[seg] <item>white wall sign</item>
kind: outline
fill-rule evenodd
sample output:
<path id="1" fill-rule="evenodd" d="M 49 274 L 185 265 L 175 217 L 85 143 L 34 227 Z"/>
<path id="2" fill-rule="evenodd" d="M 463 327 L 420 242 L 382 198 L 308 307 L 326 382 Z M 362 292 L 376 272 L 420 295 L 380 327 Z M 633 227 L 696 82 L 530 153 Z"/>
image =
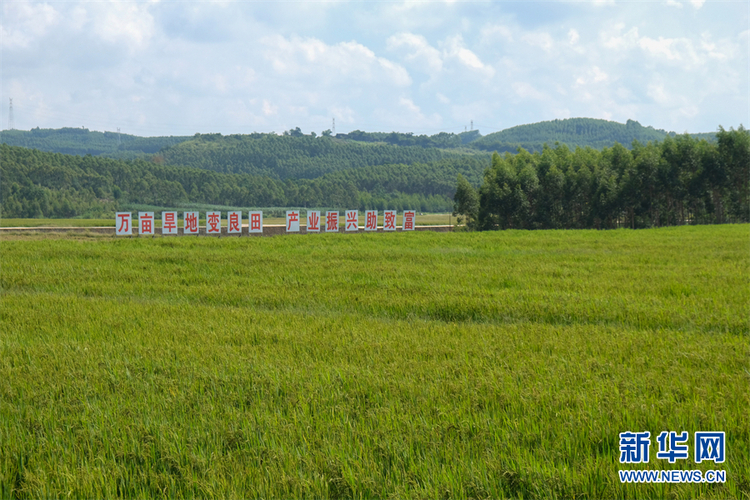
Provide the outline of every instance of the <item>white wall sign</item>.
<path id="1" fill-rule="evenodd" d="M 132 214 L 129 212 L 116 212 L 116 235 L 121 236 L 132 235 Z"/>
<path id="2" fill-rule="evenodd" d="M 139 212 L 139 235 L 154 235 L 154 212 Z"/>
<path id="3" fill-rule="evenodd" d="M 286 212 L 286 222 L 287 220 L 286 231 L 289 232 L 299 232 L 299 218 L 300 212 L 298 211 L 292 210 Z"/>
<path id="4" fill-rule="evenodd" d="M 238 211 L 229 211 L 227 218 L 227 234 L 242 234 L 242 212 Z"/>
<path id="5" fill-rule="evenodd" d="M 377 210 L 367 210 L 365 213 L 365 224 L 364 231 L 377 231 L 377 220 L 378 214 Z"/>
<path id="6" fill-rule="evenodd" d="M 339 232 L 338 219 L 339 214 L 338 211 L 327 211 L 326 214 L 326 232 Z"/>
<path id="7" fill-rule="evenodd" d="M 320 232 L 320 211 L 307 211 L 307 232 Z"/>
<path id="8" fill-rule="evenodd" d="M 250 211 L 249 214 L 249 233 L 263 233 L 263 222 L 262 211 Z"/>
<path id="9" fill-rule="evenodd" d="M 415 228 L 415 217 L 416 215 L 415 211 L 404 211 L 403 218 L 403 224 L 402 231 L 412 230 L 416 229 Z"/>
<path id="10" fill-rule="evenodd" d="M 178 235 L 178 229 L 177 212 L 172 211 L 170 212 L 162 212 L 162 235 Z"/>
<path id="11" fill-rule="evenodd" d="M 212 211 L 206 213 L 206 234 L 210 234 L 221 235 L 221 211 Z"/>
<path id="12" fill-rule="evenodd" d="M 326 211 L 324 221 L 320 211 L 307 210 L 307 232 L 314 233 L 325 232 L 340 232 L 340 221 L 345 232 L 355 232 L 359 230 L 359 210 L 346 210 L 341 218 L 339 211 Z M 116 212 L 115 235 L 120 236 L 133 235 L 133 225 L 137 223 L 139 235 L 155 235 L 155 223 L 154 212 L 138 212 L 138 222 L 134 221 L 133 213 L 128 212 Z M 179 235 L 178 211 L 162 211 L 161 216 L 161 235 Z M 186 210 L 183 214 L 183 235 L 199 234 L 199 212 Z M 206 216 L 206 235 L 221 235 L 221 211 L 207 211 Z M 229 211 L 227 215 L 227 233 L 241 235 L 243 231 L 243 217 L 241 211 Z M 248 216 L 248 234 L 263 234 L 263 211 L 249 211 Z M 288 210 L 286 214 L 286 232 L 300 232 L 301 210 Z M 383 231 L 397 231 L 397 210 L 383 210 Z M 364 231 L 378 231 L 378 210 L 366 210 L 364 217 Z M 403 214 L 401 231 L 414 231 L 416 227 L 416 210 L 405 210 Z"/>
<path id="13" fill-rule="evenodd" d="M 396 231 L 397 227 L 396 226 L 396 218 L 397 212 L 394 210 L 384 210 L 384 218 L 383 231 Z"/>
<path id="14" fill-rule="evenodd" d="M 358 210 L 347 210 L 345 212 L 346 216 L 346 220 L 345 231 L 358 231 Z"/>
<path id="15" fill-rule="evenodd" d="M 195 235 L 199 234 L 199 212 L 183 212 L 183 234 Z"/>

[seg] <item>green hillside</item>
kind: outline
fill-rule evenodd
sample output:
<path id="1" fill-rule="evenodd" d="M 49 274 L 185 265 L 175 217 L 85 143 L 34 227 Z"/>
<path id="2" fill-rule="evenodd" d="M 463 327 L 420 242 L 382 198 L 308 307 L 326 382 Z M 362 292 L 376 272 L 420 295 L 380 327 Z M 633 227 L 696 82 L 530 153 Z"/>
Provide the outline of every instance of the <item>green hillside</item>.
<path id="1" fill-rule="evenodd" d="M 409 208 L 425 212 L 443 212 L 451 210 L 456 178 L 460 173 L 477 186 L 489 160 L 475 156 L 448 158 L 429 163 L 395 164 L 341 170 L 313 179 L 279 179 L 261 175 L 222 173 L 198 168 L 163 165 L 142 160 L 124 161 L 101 157 L 68 155 L 5 145 L 0 145 L 0 154 L 3 160 L 0 164 L 2 217 L 96 217 L 110 215 L 116 210 L 131 207 L 137 204 L 177 208 L 193 203 L 240 207 L 309 207 L 399 209 Z"/>
<path id="2" fill-rule="evenodd" d="M 498 132 L 484 136 L 470 143 L 470 147 L 485 151 L 509 152 L 515 153 L 520 146 L 530 152 L 542 151 L 544 143 L 552 146 L 558 143 L 567 145 L 571 149 L 578 147 L 589 147 L 600 149 L 619 143 L 629 148 L 634 140 L 644 144 L 653 141 L 660 141 L 669 136 L 675 136 L 675 133 L 643 126 L 636 121 L 630 120 L 625 124 L 600 119 L 582 118 L 570 118 L 517 126 Z M 693 134 L 697 139 L 715 140 L 715 134 Z"/>
<path id="3" fill-rule="evenodd" d="M 186 140 L 191 137 L 142 137 L 114 132 L 105 132 L 91 131 L 85 128 L 41 129 L 37 127 L 28 131 L 16 130 L 5 130 L 0 133 L 0 142 L 10 145 L 36 149 L 43 151 L 77 155 L 105 156 L 122 159 L 132 159 L 149 156 L 163 148 Z"/>
<path id="4" fill-rule="evenodd" d="M 242 173 L 268 176 L 278 179 L 301 178 L 313 179 L 329 173 L 348 169 L 389 164 L 430 163 L 444 159 L 496 152 L 516 153 L 519 147 L 531 152 L 542 151 L 544 145 L 566 144 L 570 149 L 589 147 L 600 150 L 618 143 L 630 148 L 635 139 L 643 144 L 661 140 L 676 133 L 642 126 L 631 119 L 625 124 L 583 117 L 517 126 L 482 137 L 478 130 L 458 134 L 442 132 L 431 136 L 396 132 L 366 132 L 359 130 L 333 136 L 327 131 L 321 136 L 305 135 L 297 128 L 287 131 L 282 135 L 271 133 L 236 134 L 227 136 L 220 134 L 196 134 L 192 136 L 142 137 L 112 132 L 99 132 L 81 128 L 7 130 L 0 133 L 0 143 L 64 154 L 102 156 L 118 159 L 151 159 L 172 165 L 189 166 L 226 173 Z M 690 134 L 695 138 L 715 142 L 715 133 Z"/>
<path id="5" fill-rule="evenodd" d="M 297 136 L 255 133 L 247 135 L 198 134 L 193 138 L 162 150 L 160 156 L 166 164 L 187 166 L 227 173 L 241 173 L 267 176 L 279 179 L 314 179 L 329 173 L 349 169 L 391 164 L 429 163 L 449 158 L 454 159 L 478 155 L 489 161 L 489 155 L 470 150 L 427 148 L 416 146 L 400 146 L 378 142 L 374 143 L 308 135 Z"/>

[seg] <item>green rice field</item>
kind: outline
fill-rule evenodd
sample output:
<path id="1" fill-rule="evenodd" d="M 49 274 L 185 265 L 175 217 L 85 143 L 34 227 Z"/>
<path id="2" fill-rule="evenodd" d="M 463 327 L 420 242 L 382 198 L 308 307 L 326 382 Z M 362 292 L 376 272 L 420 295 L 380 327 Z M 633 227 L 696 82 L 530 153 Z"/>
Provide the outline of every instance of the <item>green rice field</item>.
<path id="1" fill-rule="evenodd" d="M 0 243 L 0 498 L 461 498 L 750 498 L 750 339 L 748 317 L 750 298 L 750 228 L 747 224 L 632 230 L 290 235 L 267 238 L 123 238 L 101 235 L 4 235 Z M 725 483 L 677 484 L 621 484 L 617 470 L 726 470 Z M 650 463 L 620 464 L 619 432 L 651 432 Z M 693 436 L 696 431 L 726 432 L 726 462 L 695 462 Z M 673 463 L 656 457 L 658 433 L 688 431 L 690 457 Z"/>

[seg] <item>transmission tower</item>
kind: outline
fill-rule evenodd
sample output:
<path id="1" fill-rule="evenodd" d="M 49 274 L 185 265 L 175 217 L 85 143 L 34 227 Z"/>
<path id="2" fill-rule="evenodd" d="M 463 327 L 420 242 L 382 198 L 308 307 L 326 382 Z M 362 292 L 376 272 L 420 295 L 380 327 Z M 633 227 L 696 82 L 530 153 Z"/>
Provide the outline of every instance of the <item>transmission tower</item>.
<path id="1" fill-rule="evenodd" d="M 335 118 L 333 118 L 332 121 L 332 135 L 336 136 L 335 123 Z"/>
<path id="2" fill-rule="evenodd" d="M 117 141 L 118 147 L 121 143 L 120 134 L 120 127 L 117 127 Z"/>
<path id="3" fill-rule="evenodd" d="M 14 127 L 14 120 L 13 103 L 13 99 L 9 98 L 10 103 L 9 104 L 8 125 L 8 129 L 13 131 Z"/>
<path id="4" fill-rule="evenodd" d="M 473 131 L 473 120 L 471 120 L 470 123 L 471 131 Z"/>

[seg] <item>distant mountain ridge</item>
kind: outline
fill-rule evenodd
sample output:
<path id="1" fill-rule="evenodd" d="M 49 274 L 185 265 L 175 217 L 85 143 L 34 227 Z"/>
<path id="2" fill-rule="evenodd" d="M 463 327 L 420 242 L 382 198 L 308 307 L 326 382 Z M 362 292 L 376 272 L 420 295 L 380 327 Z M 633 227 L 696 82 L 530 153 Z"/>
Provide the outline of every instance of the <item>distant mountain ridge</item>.
<path id="1" fill-rule="evenodd" d="M 346 149 L 339 146 L 349 143 L 369 143 L 400 147 L 416 147 L 424 149 L 461 150 L 464 154 L 472 151 L 516 153 L 519 147 L 531 152 L 543 150 L 544 143 L 551 147 L 557 143 L 566 145 L 570 148 L 589 147 L 599 150 L 619 143 L 629 149 L 634 140 L 644 143 L 659 141 L 676 134 L 628 120 L 625 124 L 606 120 L 587 118 L 570 118 L 516 126 L 483 136 L 476 130 L 458 134 L 442 132 L 431 136 L 394 132 L 365 132 L 358 130 L 330 137 L 330 131 L 316 138 L 315 134 L 305 135 L 297 128 L 282 134 L 236 134 L 225 136 L 218 134 L 198 134 L 187 136 L 142 137 L 114 132 L 99 132 L 81 128 L 41 129 L 37 127 L 29 131 L 7 130 L 0 132 L 0 143 L 58 153 L 81 155 L 104 156 L 119 159 L 151 159 L 157 154 L 172 149 L 183 142 L 199 140 L 208 146 L 211 141 L 234 142 L 245 139 L 274 144 L 273 150 L 281 143 L 287 143 L 294 149 L 302 142 L 310 146 L 321 140 L 334 139 L 339 147 L 334 147 L 339 153 Z M 715 141 L 715 133 L 690 134 L 693 138 Z M 442 155 L 428 158 L 420 158 L 416 161 L 433 160 Z M 375 148 L 372 152 L 382 153 L 382 149 Z M 213 167 L 220 171 L 226 169 Z"/>
<path id="2" fill-rule="evenodd" d="M 16 130 L 3 130 L 0 134 L 0 143 L 43 151 L 83 156 L 89 154 L 93 156 L 103 156 L 120 159 L 132 159 L 149 157 L 162 149 L 179 143 L 192 138 L 192 136 L 174 137 L 143 137 L 115 132 L 106 132 L 91 131 L 85 128 L 78 128 L 66 127 L 58 129 L 41 129 L 37 127 L 28 131 Z"/>
<path id="3" fill-rule="evenodd" d="M 551 147 L 557 143 L 566 145 L 572 149 L 576 147 L 591 147 L 599 150 L 619 143 L 629 149 L 634 141 L 643 143 L 662 141 L 669 136 L 674 137 L 675 133 L 643 126 L 637 121 L 629 120 L 624 124 L 600 119 L 584 118 L 570 118 L 517 126 L 484 136 L 470 143 L 470 147 L 485 151 L 516 152 L 519 147 L 531 152 L 543 150 L 544 143 Z M 693 138 L 715 141 L 715 133 L 701 133 L 699 134 L 690 134 Z"/>

